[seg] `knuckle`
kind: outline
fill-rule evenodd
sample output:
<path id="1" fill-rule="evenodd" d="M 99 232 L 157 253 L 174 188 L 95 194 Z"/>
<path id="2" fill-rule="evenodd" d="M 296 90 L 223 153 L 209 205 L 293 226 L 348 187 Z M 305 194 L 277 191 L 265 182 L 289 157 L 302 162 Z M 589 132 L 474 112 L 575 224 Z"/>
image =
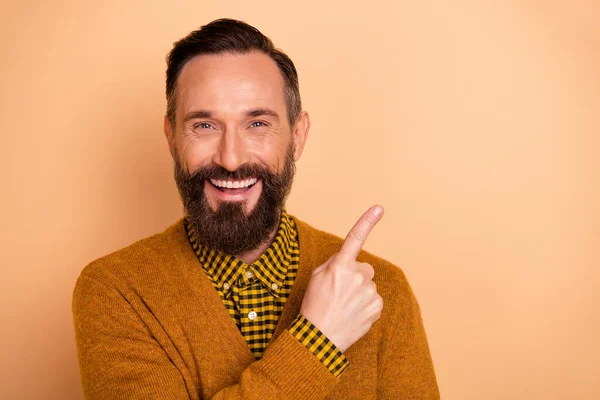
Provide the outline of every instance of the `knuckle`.
<path id="1" fill-rule="evenodd" d="M 383 308 L 383 303 L 384 305 L 383 298 L 378 294 L 377 294 L 374 301 L 376 309 L 377 308 L 380 312 Z"/>
<path id="2" fill-rule="evenodd" d="M 329 270 L 335 272 L 341 269 L 344 264 L 343 262 L 340 262 L 340 260 L 336 258 L 337 259 L 332 260 L 328 267 Z"/>
<path id="3" fill-rule="evenodd" d="M 370 286 L 372 289 L 373 296 L 378 297 L 376 296 L 380 296 L 379 295 L 377 291 L 377 287 L 376 284 L 372 281 L 370 281 Z"/>
<path id="4" fill-rule="evenodd" d="M 365 282 L 366 279 L 365 279 L 364 275 L 360 274 L 355 274 L 354 278 L 355 284 L 359 285 L 357 286 L 362 286 Z"/>
<path id="5" fill-rule="evenodd" d="M 363 262 L 358 262 L 358 264 L 363 272 L 367 275 L 372 276 L 374 275 L 374 269 L 371 264 Z"/>
<path id="6" fill-rule="evenodd" d="M 378 296 L 376 288 L 376 287 L 371 280 L 371 283 L 366 287 L 365 291 L 368 296 L 372 298 L 376 298 Z"/>
<path id="7" fill-rule="evenodd" d="M 365 239 L 365 237 L 363 233 L 359 231 L 355 230 L 351 230 L 348 234 L 348 237 L 356 241 L 363 242 Z"/>

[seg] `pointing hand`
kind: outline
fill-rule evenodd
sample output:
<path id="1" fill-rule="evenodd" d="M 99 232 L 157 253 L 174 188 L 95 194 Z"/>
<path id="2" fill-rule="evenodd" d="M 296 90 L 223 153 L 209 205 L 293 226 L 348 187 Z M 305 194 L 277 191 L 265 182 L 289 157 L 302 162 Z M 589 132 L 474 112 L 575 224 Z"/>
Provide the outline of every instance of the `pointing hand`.
<path id="1" fill-rule="evenodd" d="M 338 349 L 343 352 L 368 332 L 373 323 L 378 319 L 383 307 L 383 300 L 377 292 L 375 283 L 373 281 L 374 271 L 372 266 L 366 263 L 361 263 L 356 260 L 370 232 L 383 216 L 383 208 L 379 206 L 373 206 L 363 214 L 347 235 L 340 251 L 314 270 L 306 291 L 301 308 L 301 314 L 306 318 L 331 340 Z"/>

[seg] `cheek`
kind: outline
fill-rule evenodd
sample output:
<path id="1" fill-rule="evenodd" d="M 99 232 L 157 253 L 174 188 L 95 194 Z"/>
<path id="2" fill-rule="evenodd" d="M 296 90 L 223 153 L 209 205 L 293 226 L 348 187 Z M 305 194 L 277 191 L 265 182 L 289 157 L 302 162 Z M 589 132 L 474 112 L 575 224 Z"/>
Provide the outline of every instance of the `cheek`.
<path id="1" fill-rule="evenodd" d="M 254 154 L 259 158 L 261 163 L 267 166 L 271 171 L 281 172 L 284 166 L 285 160 L 289 151 L 289 147 L 291 144 L 291 139 L 273 138 L 273 140 L 266 141 L 262 143 L 260 149 Z"/>
<path id="2" fill-rule="evenodd" d="M 177 144 L 177 150 L 182 164 L 186 167 L 188 171 L 195 171 L 198 167 L 206 165 L 211 162 L 212 152 L 212 145 L 209 143 L 201 143 L 197 140 L 192 140 L 184 138 Z"/>
<path id="3" fill-rule="evenodd" d="M 279 173 L 283 170 L 285 152 L 282 146 L 276 146 L 274 147 L 264 147 L 261 151 L 257 156 L 259 163 L 265 165 L 270 171 Z"/>

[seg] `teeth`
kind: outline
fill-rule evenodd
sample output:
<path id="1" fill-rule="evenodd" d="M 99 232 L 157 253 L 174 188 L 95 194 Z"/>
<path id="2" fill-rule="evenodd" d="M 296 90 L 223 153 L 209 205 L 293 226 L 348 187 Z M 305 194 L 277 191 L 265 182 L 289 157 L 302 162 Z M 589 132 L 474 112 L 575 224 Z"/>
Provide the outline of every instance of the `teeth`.
<path id="1" fill-rule="evenodd" d="M 255 178 L 251 178 L 253 179 L 247 179 L 243 181 L 231 181 L 217 180 L 211 179 L 211 183 L 215 186 L 223 188 L 245 188 L 250 186 L 256 183 L 257 179 Z"/>

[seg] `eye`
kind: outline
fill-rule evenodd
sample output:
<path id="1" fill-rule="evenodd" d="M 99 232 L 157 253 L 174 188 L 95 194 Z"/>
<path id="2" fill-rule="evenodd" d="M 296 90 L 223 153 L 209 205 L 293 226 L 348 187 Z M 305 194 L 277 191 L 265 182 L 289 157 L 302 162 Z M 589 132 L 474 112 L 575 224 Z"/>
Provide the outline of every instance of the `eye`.
<path id="1" fill-rule="evenodd" d="M 203 122 L 199 123 L 193 125 L 194 129 L 209 129 L 213 127 L 209 124 L 210 123 Z"/>
<path id="2" fill-rule="evenodd" d="M 264 127 L 268 126 L 265 122 L 259 121 L 255 121 L 250 124 L 250 127 L 255 128 L 260 127 Z"/>

